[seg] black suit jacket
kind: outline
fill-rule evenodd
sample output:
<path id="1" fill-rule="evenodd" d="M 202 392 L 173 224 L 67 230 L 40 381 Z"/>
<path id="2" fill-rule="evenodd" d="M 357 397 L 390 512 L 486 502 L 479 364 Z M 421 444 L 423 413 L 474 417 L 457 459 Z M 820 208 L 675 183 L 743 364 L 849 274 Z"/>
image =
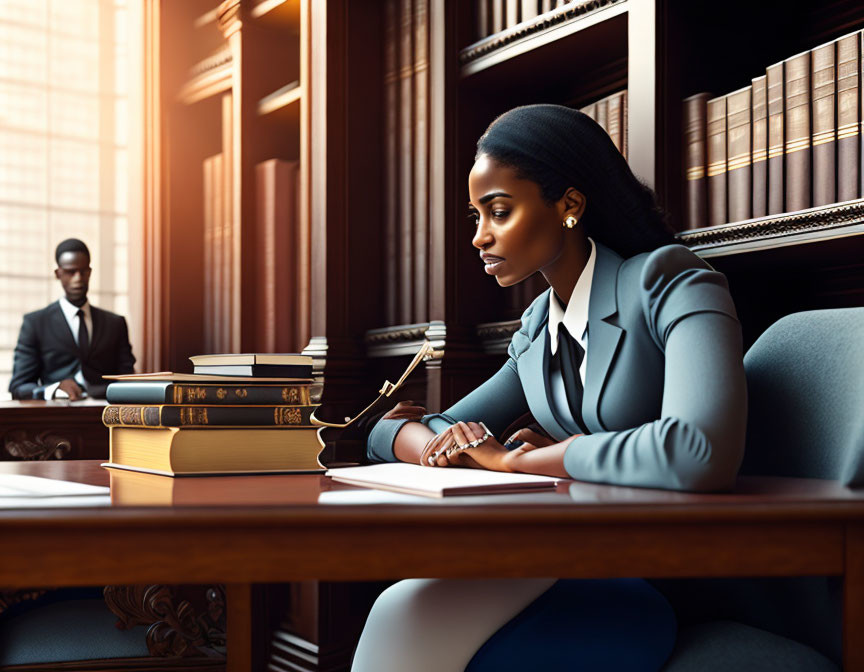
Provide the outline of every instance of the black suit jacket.
<path id="1" fill-rule="evenodd" d="M 135 361 L 129 341 L 126 321 L 122 316 L 90 306 L 93 328 L 89 351 L 86 357 L 82 357 L 59 303 L 55 302 L 45 308 L 25 315 L 14 354 L 13 373 L 9 389 L 14 399 L 43 399 L 45 386 L 73 376 L 80 366 L 88 386 L 88 396 L 100 398 L 104 397 L 106 384 L 101 375 L 132 373 Z"/>

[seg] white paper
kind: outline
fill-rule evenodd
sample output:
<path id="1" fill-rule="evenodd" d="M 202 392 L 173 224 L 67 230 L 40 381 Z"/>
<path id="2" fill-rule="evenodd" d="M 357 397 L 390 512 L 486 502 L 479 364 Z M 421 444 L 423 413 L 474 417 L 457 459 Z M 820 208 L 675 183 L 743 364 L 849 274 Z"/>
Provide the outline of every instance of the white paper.
<path id="1" fill-rule="evenodd" d="M 74 482 L 24 475 L 5 474 L 0 474 L 0 502 L 13 498 L 42 498 L 92 496 L 104 496 L 109 495 L 110 491 L 109 487 L 91 485 Z"/>
<path id="2" fill-rule="evenodd" d="M 481 470 L 475 469 L 423 467 L 405 463 L 388 463 L 357 467 L 350 467 L 328 470 L 325 474 L 337 480 L 346 479 L 357 485 L 408 490 L 440 497 L 445 490 L 456 488 L 512 487 L 516 488 L 522 486 L 553 487 L 561 480 L 553 477 Z"/>

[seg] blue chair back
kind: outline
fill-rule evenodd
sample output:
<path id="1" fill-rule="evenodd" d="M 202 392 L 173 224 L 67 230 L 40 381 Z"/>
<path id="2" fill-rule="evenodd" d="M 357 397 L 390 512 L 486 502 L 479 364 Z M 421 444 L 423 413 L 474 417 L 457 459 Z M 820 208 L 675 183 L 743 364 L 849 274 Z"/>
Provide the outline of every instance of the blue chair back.
<path id="1" fill-rule="evenodd" d="M 800 312 L 783 317 L 766 330 L 745 354 L 744 363 L 747 377 L 749 404 L 747 443 L 741 474 L 816 478 L 838 480 L 849 486 L 864 485 L 864 338 L 864 307 Z"/>

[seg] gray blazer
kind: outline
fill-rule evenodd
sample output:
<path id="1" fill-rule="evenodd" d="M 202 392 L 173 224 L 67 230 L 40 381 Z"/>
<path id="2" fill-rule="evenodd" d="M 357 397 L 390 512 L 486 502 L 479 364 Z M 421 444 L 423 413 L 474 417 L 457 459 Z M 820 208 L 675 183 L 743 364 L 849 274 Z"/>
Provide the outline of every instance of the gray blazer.
<path id="1" fill-rule="evenodd" d="M 571 412 L 563 418 L 550 403 L 548 320 L 549 290 L 539 295 L 523 314 L 519 331 L 513 335 L 505 365 L 491 378 L 443 413 L 426 415 L 421 421 L 438 433 L 455 421 L 483 421 L 497 437 L 517 418 L 528 410 L 549 435 L 560 441 L 578 433 L 565 450 L 564 467 L 573 479 L 622 485 L 697 491 L 731 489 L 742 459 L 745 440 L 747 401 L 740 326 L 725 277 L 682 245 L 670 245 L 626 259 L 596 242 L 597 254 L 589 304 L 587 361 L 582 408 L 583 427 L 578 425 Z M 368 457 L 374 461 L 394 461 L 393 440 L 406 420 L 381 420 L 368 437 Z"/>

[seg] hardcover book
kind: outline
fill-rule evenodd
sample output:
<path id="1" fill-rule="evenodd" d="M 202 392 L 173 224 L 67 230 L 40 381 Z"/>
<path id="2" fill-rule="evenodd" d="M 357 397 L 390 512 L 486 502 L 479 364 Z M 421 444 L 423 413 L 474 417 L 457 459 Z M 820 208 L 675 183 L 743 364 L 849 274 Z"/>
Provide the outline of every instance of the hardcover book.
<path id="1" fill-rule="evenodd" d="M 261 405 L 272 404 L 307 405 L 311 403 L 310 384 L 282 385 L 256 385 L 245 383 L 237 385 L 202 384 L 196 385 L 159 381 L 145 382 L 115 382 L 108 385 L 106 393 L 106 400 L 112 404 L 202 404 Z"/>
<path id="2" fill-rule="evenodd" d="M 727 168 L 728 202 L 728 221 L 733 222 L 742 221 L 751 218 L 752 179 L 751 166 L 751 127 L 752 93 L 750 85 L 727 95 L 727 145 L 728 149 Z"/>
<path id="3" fill-rule="evenodd" d="M 195 374 L 259 378 L 279 378 L 312 379 L 312 365 L 287 365 L 265 364 L 252 364 L 250 365 L 195 365 L 194 370 Z"/>
<path id="4" fill-rule="evenodd" d="M 795 211 L 811 207 L 812 174 L 811 169 L 811 122 L 810 87 L 811 51 L 806 51 L 785 60 L 785 104 L 784 108 L 786 131 L 784 150 L 785 154 L 785 203 L 786 211 Z"/>
<path id="5" fill-rule="evenodd" d="M 837 197 L 840 202 L 859 198 L 864 192 L 860 190 L 862 181 L 861 160 L 862 150 L 860 128 L 861 121 L 860 98 L 860 88 L 861 42 L 864 38 L 864 31 L 845 36 L 837 40 L 837 81 Z"/>
<path id="6" fill-rule="evenodd" d="M 785 165 L 784 158 L 785 124 L 784 110 L 785 88 L 784 63 L 781 62 L 768 67 L 766 71 L 767 101 L 768 167 L 768 214 L 778 214 L 785 211 Z"/>
<path id="7" fill-rule="evenodd" d="M 170 476 L 264 473 L 319 472 L 325 470 L 317 458 L 324 446 L 319 440 L 315 429 L 299 429 L 295 431 L 261 428 L 253 429 L 140 428 L 110 427 L 110 461 L 102 466 Z"/>
<path id="8" fill-rule="evenodd" d="M 826 205 L 837 201 L 836 178 L 836 125 L 835 121 L 836 107 L 836 41 L 813 48 L 811 65 L 812 145 L 812 164 L 813 206 Z"/>
<path id="9" fill-rule="evenodd" d="M 289 428 L 296 427 L 313 427 L 309 418 L 318 405 L 290 406 L 286 405 L 272 406 L 262 406 L 248 405 L 241 406 L 173 405 L 108 405 L 103 409 L 102 421 L 107 426 L 162 427 L 213 427 L 224 426 L 239 427 L 243 426 L 250 427 L 268 426 Z"/>
<path id="10" fill-rule="evenodd" d="M 683 101 L 684 155 L 685 177 L 686 181 L 685 192 L 686 205 L 685 210 L 685 229 L 691 229 L 708 226 L 708 206 L 706 165 L 707 161 L 706 144 L 706 129 L 707 119 L 706 103 L 712 94 L 704 92 L 688 97 Z"/>
<path id="11" fill-rule="evenodd" d="M 767 77 L 763 75 L 752 79 L 751 85 L 752 91 L 752 217 L 762 217 L 768 214 L 768 207 L 767 198 L 768 194 L 767 177 L 768 140 L 767 129 Z"/>
<path id="12" fill-rule="evenodd" d="M 200 355 L 189 357 L 194 366 L 216 366 L 239 365 L 293 365 L 312 366 L 314 360 L 311 356 L 293 353 L 243 353 L 239 354 L 214 354 Z"/>
<path id="13" fill-rule="evenodd" d="M 710 227 L 727 223 L 727 184 L 726 180 L 727 164 L 727 134 L 726 130 L 727 110 L 727 99 L 724 95 L 707 101 L 707 171 L 709 222 Z"/>

